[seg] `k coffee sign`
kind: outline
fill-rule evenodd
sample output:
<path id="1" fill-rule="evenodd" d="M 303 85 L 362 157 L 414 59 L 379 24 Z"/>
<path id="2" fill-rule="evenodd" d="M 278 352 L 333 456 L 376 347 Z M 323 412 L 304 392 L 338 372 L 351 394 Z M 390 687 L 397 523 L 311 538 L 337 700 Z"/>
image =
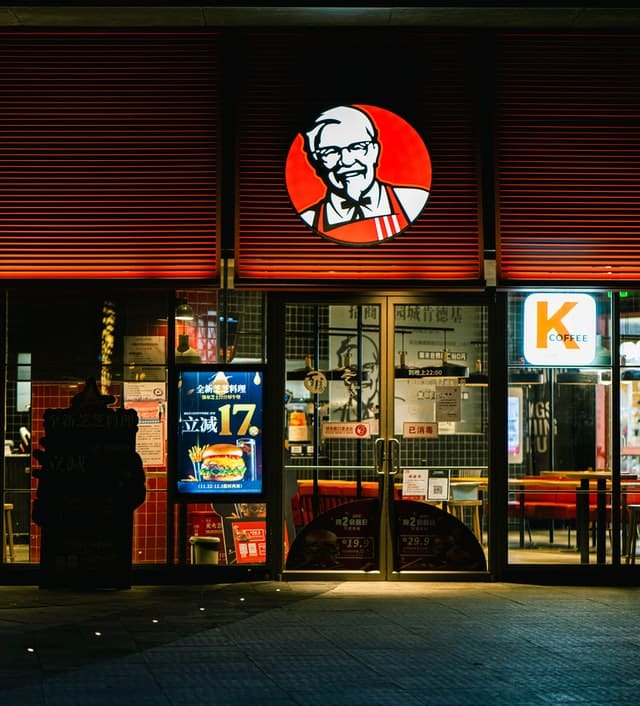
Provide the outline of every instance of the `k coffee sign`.
<path id="1" fill-rule="evenodd" d="M 526 361 L 533 365 L 571 366 L 592 364 L 596 356 L 596 303 L 593 297 L 587 294 L 555 293 L 538 293 L 527 296 L 524 305 L 524 353 Z"/>
<path id="2" fill-rule="evenodd" d="M 420 216 L 428 200 L 431 187 L 431 162 L 426 146 L 416 131 L 402 118 L 382 108 L 364 105 L 338 105 L 330 108 L 319 114 L 295 139 L 289 151 L 286 166 L 286 183 L 291 202 L 302 220 L 319 235 L 338 243 L 355 246 L 371 246 L 399 235 Z"/>

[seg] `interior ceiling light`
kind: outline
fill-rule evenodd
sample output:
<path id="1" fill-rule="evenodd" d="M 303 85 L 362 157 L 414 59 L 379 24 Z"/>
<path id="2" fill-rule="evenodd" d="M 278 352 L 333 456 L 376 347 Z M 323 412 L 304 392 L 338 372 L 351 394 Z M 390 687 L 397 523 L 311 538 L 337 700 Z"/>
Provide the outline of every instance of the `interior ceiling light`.
<path id="1" fill-rule="evenodd" d="M 611 375 L 611 371 L 601 371 L 598 375 L 598 377 L 600 384 L 607 384 L 607 385 L 611 384 L 612 380 Z"/>
<path id="2" fill-rule="evenodd" d="M 520 385 L 538 385 L 543 384 L 544 380 L 542 373 L 538 373 L 531 371 L 522 371 L 510 372 L 508 378 L 509 384 Z"/>
<path id="3" fill-rule="evenodd" d="M 447 352 L 446 349 L 443 353 L 442 374 L 440 377 L 449 378 L 467 378 L 469 374 L 468 368 L 451 362 L 447 360 Z"/>
<path id="4" fill-rule="evenodd" d="M 448 378 L 465 379 L 469 377 L 469 369 L 465 366 L 460 365 L 448 360 L 448 351 L 446 345 L 446 332 L 455 330 L 451 328 L 424 326 L 412 326 L 405 329 L 396 328 L 396 332 L 402 335 L 402 350 L 400 352 L 400 366 L 395 368 L 395 378 L 432 377 L 435 383 L 440 379 Z M 410 367 L 406 365 L 406 353 L 404 350 L 404 335 L 415 330 L 439 331 L 443 332 L 443 347 L 441 353 L 442 362 L 440 366 L 422 366 Z"/>
<path id="5" fill-rule="evenodd" d="M 175 319 L 181 321 L 189 321 L 194 319 L 194 312 L 192 308 L 189 304 L 187 299 L 180 299 L 176 308 L 175 313 Z"/>
<path id="6" fill-rule="evenodd" d="M 481 372 L 473 371 L 475 372 L 471 373 L 465 381 L 465 386 L 488 386 L 488 376 Z"/>
<path id="7" fill-rule="evenodd" d="M 578 370 L 569 370 L 565 372 L 558 373 L 557 378 L 557 382 L 560 384 L 572 384 L 593 385 L 597 384 L 599 380 L 597 372 L 585 372 Z"/>

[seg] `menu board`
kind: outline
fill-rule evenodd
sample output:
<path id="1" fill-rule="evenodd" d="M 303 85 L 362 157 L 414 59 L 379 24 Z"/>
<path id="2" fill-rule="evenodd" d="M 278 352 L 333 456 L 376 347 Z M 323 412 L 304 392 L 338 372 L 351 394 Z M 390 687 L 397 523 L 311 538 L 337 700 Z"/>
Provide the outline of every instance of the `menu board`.
<path id="1" fill-rule="evenodd" d="M 240 370 L 233 367 L 181 372 L 179 382 L 178 401 L 179 405 L 177 459 L 177 491 L 182 494 L 227 496 L 261 494 L 263 489 L 262 466 L 263 394 L 263 373 L 262 369 Z"/>

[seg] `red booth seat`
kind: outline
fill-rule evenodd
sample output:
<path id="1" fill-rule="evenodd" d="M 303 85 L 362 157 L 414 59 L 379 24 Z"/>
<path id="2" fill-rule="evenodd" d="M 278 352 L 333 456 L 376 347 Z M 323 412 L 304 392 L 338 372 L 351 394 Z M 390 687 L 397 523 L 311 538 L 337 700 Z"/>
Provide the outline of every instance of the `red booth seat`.
<path id="1" fill-rule="evenodd" d="M 318 480 L 318 515 L 340 505 L 361 499 L 378 497 L 378 482 L 361 482 L 359 497 L 357 493 L 357 485 L 355 481 L 325 480 Z M 294 523 L 296 527 L 304 526 L 314 519 L 313 502 L 314 485 L 312 480 L 297 480 L 297 493 L 292 498 L 292 510 Z"/>
<path id="2" fill-rule="evenodd" d="M 555 486 L 550 484 L 528 485 L 533 481 L 541 479 L 537 476 L 525 476 L 521 479 L 527 483 L 523 491 L 516 491 L 516 500 L 509 503 L 509 516 L 519 517 L 521 512 L 521 494 L 524 493 L 524 517 L 528 519 L 559 520 L 576 520 L 576 493 L 574 489 L 563 486 Z M 596 501 L 594 497 L 594 506 Z"/>

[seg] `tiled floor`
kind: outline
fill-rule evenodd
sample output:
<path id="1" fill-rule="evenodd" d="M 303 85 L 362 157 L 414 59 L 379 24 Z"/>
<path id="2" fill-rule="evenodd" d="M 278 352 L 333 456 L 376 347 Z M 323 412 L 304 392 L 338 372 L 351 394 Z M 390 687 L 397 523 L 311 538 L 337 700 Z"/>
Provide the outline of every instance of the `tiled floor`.
<path id="1" fill-rule="evenodd" d="M 640 656 L 640 588 L 558 587 L 496 583 L 378 583 L 354 582 L 263 582 L 205 586 L 135 587 L 129 591 L 81 593 L 25 587 L 0 587 L 0 706 L 188 706 L 192 704 L 269 706 L 388 705 L 637 704 L 640 678 L 633 665 Z"/>

